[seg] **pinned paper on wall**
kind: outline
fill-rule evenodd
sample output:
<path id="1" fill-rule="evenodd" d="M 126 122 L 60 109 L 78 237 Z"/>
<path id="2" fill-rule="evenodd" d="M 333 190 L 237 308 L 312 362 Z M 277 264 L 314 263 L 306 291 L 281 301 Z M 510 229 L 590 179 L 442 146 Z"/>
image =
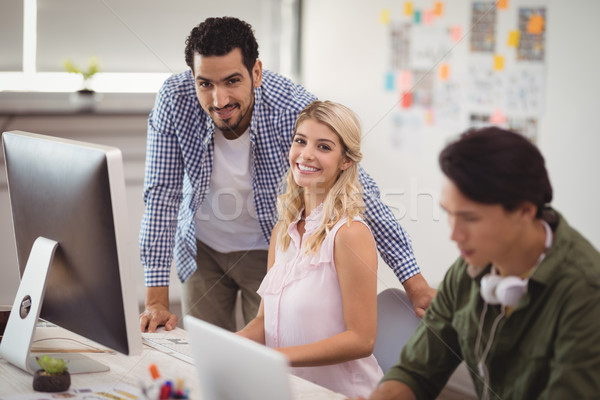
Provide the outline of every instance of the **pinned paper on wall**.
<path id="1" fill-rule="evenodd" d="M 418 10 L 414 12 L 414 23 L 416 24 L 420 24 L 421 20 L 421 11 Z"/>
<path id="2" fill-rule="evenodd" d="M 440 65 L 439 72 L 439 76 L 442 81 L 447 81 L 449 77 L 450 68 L 448 63 L 444 63 Z"/>
<path id="3" fill-rule="evenodd" d="M 516 30 L 513 30 L 509 32 L 508 42 L 508 46 L 511 47 L 518 47 L 520 36 L 520 31 Z"/>
<path id="4" fill-rule="evenodd" d="M 460 120 L 461 107 L 464 103 L 463 98 L 463 85 L 458 82 L 448 78 L 448 80 L 437 83 L 434 88 L 433 103 L 432 108 L 435 112 L 435 124 L 439 124 L 449 130 L 457 130 L 461 129 Z"/>
<path id="5" fill-rule="evenodd" d="M 424 25 L 432 25 L 433 23 L 434 18 L 434 14 L 432 10 L 426 10 L 424 11 L 423 12 L 423 21 Z"/>
<path id="6" fill-rule="evenodd" d="M 450 27 L 450 35 L 452 42 L 454 42 L 455 43 L 460 41 L 462 37 L 462 27 L 459 25 L 454 25 Z"/>
<path id="7" fill-rule="evenodd" d="M 429 26 L 422 25 L 420 26 L 413 26 L 411 32 L 411 45 L 409 50 L 410 58 L 410 69 L 417 70 L 430 70 L 448 55 L 452 47 L 452 43 L 448 34 L 447 28 L 443 27 Z"/>
<path id="8" fill-rule="evenodd" d="M 392 127 L 391 125 L 390 145 L 398 152 L 412 156 L 420 154 L 422 150 L 423 122 L 427 119 L 422 110 L 414 109 L 397 111 L 391 119 Z"/>
<path id="9" fill-rule="evenodd" d="M 537 118 L 533 117 L 516 117 L 505 116 L 506 120 L 502 124 L 498 124 L 507 129 L 522 135 L 534 143 L 537 141 Z M 492 116 L 484 113 L 471 113 L 469 117 L 469 126 L 472 128 L 483 128 L 489 126 Z"/>
<path id="10" fill-rule="evenodd" d="M 440 1 L 438 1 L 434 3 L 433 10 L 433 15 L 438 16 L 438 17 L 443 15 L 444 5 L 444 3 Z"/>
<path id="11" fill-rule="evenodd" d="M 385 90 L 388 91 L 393 91 L 395 87 L 395 75 L 393 72 L 389 72 L 386 74 L 385 81 Z"/>
<path id="12" fill-rule="evenodd" d="M 411 46 L 411 41 L 410 34 L 412 26 L 411 22 L 404 22 L 402 23 L 392 23 L 389 30 L 391 41 L 390 40 L 391 48 L 391 69 L 400 70 L 408 69 L 410 64 L 410 55 L 409 50 Z"/>
<path id="13" fill-rule="evenodd" d="M 404 7 L 404 11 L 405 15 L 410 16 L 414 15 L 413 14 L 413 6 L 412 2 L 406 2 Z"/>
<path id="14" fill-rule="evenodd" d="M 508 5 L 509 1 L 507 0 L 498 0 L 496 4 L 498 10 L 504 10 L 508 9 Z"/>
<path id="15" fill-rule="evenodd" d="M 488 60 L 478 59 L 472 59 L 466 72 L 468 78 L 465 82 L 465 94 L 466 104 L 470 107 L 474 107 L 478 109 L 489 107 L 496 107 L 502 103 L 503 90 L 502 79 L 504 74 L 494 73 Z"/>
<path id="16" fill-rule="evenodd" d="M 531 15 L 527 25 L 527 33 L 531 34 L 538 35 L 542 33 L 544 29 L 544 18 L 542 15 L 536 14 L 532 14 L 534 15 Z"/>
<path id="17" fill-rule="evenodd" d="M 494 53 L 495 49 L 496 16 L 496 10 L 493 3 L 479 1 L 472 4 L 471 24 L 472 28 L 470 34 L 470 48 L 472 52 Z"/>
<path id="18" fill-rule="evenodd" d="M 381 24 L 385 25 L 389 25 L 390 21 L 390 11 L 387 9 L 385 9 L 381 11 L 380 16 L 380 20 Z"/>
<path id="19" fill-rule="evenodd" d="M 518 26 L 520 32 L 519 41 L 517 49 L 517 60 L 522 61 L 532 61 L 543 62 L 545 57 L 545 25 L 546 7 L 537 7 L 535 8 L 519 8 Z"/>
<path id="20" fill-rule="evenodd" d="M 545 90 L 545 82 L 543 70 L 543 66 L 531 64 L 529 66 L 507 71 L 505 83 L 503 86 L 504 90 L 504 108 L 509 115 L 513 113 L 526 114 L 534 116 L 542 115 L 544 110 Z"/>
<path id="21" fill-rule="evenodd" d="M 495 55 L 494 58 L 494 70 L 496 71 L 500 71 L 504 69 L 504 57 L 500 55 Z"/>
<path id="22" fill-rule="evenodd" d="M 415 82 L 411 90 L 412 96 L 411 103 L 412 105 L 426 108 L 428 107 L 432 107 L 433 103 L 433 93 L 434 89 L 435 73 L 429 69 L 427 70 L 417 70 L 413 71 L 414 81 Z"/>

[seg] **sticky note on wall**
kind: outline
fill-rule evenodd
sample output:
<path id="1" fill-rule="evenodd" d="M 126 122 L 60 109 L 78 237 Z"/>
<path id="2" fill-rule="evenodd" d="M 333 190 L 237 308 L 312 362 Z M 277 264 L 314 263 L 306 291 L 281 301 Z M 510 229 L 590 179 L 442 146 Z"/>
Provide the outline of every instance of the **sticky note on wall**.
<path id="1" fill-rule="evenodd" d="M 393 91 L 395 87 L 395 74 L 392 72 L 388 72 L 385 77 L 385 90 L 388 91 Z"/>
<path id="2" fill-rule="evenodd" d="M 508 39 L 508 46 L 513 47 L 518 47 L 520 38 L 520 31 L 516 30 L 512 30 L 514 31 L 510 31 Z"/>
<path id="3" fill-rule="evenodd" d="M 441 16 L 443 15 L 444 3 L 440 1 L 438 1 L 434 3 L 433 10 L 433 15 L 437 16 Z"/>
<path id="4" fill-rule="evenodd" d="M 410 108 L 412 105 L 412 92 L 402 92 L 401 95 L 401 104 L 402 108 Z"/>
<path id="5" fill-rule="evenodd" d="M 380 22 L 384 25 L 389 25 L 390 19 L 390 11 L 387 9 L 385 9 L 381 11 L 380 16 Z"/>
<path id="6" fill-rule="evenodd" d="M 538 14 L 533 14 L 530 18 L 527 25 L 527 33 L 532 34 L 540 34 L 543 32 L 544 26 L 544 17 Z"/>
<path id="7" fill-rule="evenodd" d="M 497 5 L 497 9 L 504 10 L 508 9 L 508 0 L 498 0 L 496 4 Z"/>
<path id="8" fill-rule="evenodd" d="M 450 69 L 449 64 L 445 63 L 444 63 L 440 65 L 439 72 L 439 76 L 442 81 L 447 81 L 449 78 Z"/>
<path id="9" fill-rule="evenodd" d="M 429 25 L 433 24 L 434 16 L 434 14 L 432 10 L 426 10 L 424 11 L 423 12 L 423 22 L 425 25 Z"/>
<path id="10" fill-rule="evenodd" d="M 434 115 L 432 110 L 430 109 L 428 109 L 427 111 L 426 109 L 425 120 L 428 125 L 432 125 L 434 122 Z"/>
<path id="11" fill-rule="evenodd" d="M 398 79 L 399 83 L 399 89 L 402 91 L 408 91 L 412 88 L 413 82 L 413 74 L 411 70 L 401 70 L 399 73 Z"/>
<path id="12" fill-rule="evenodd" d="M 457 42 L 462 38 L 462 27 L 459 25 L 453 25 L 455 26 L 450 27 L 450 35 L 452 42 L 456 43 Z"/>
<path id="13" fill-rule="evenodd" d="M 494 70 L 499 71 L 503 70 L 504 68 L 504 57 L 500 55 L 495 55 L 494 58 Z"/>
<path id="14" fill-rule="evenodd" d="M 404 11 L 405 15 L 410 16 L 414 15 L 413 14 L 413 3 L 411 2 L 406 2 L 404 6 Z"/>
<path id="15" fill-rule="evenodd" d="M 489 123 L 497 125 L 501 125 L 506 123 L 507 122 L 507 118 L 505 114 L 503 113 L 501 109 L 496 109 L 489 119 Z"/>

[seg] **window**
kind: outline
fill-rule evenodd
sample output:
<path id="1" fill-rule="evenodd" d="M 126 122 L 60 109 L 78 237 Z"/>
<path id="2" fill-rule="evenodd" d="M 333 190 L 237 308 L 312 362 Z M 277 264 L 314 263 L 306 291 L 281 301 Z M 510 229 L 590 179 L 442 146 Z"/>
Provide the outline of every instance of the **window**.
<path id="1" fill-rule="evenodd" d="M 163 0 L 8 0 L 0 16 L 0 51 L 3 55 L 0 65 L 0 90 L 49 91 L 72 91 L 80 89 L 81 77 L 63 72 L 63 60 L 69 59 L 80 68 L 86 69 L 91 56 L 98 57 L 101 72 L 94 77 L 92 88 L 99 91 L 156 91 L 167 76 L 187 69 L 184 59 L 185 40 L 191 28 L 210 16 L 233 15 L 248 22 L 253 26 L 259 45 L 260 56 L 266 68 L 297 78 L 298 70 L 298 36 L 299 0 L 234 0 L 215 2 L 192 0 L 176 0 L 168 2 Z"/>

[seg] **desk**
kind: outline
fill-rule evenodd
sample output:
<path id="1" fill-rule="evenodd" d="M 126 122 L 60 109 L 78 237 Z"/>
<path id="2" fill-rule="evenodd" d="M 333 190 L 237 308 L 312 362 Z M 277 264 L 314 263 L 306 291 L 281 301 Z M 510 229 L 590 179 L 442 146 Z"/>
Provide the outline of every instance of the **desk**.
<path id="1" fill-rule="evenodd" d="M 126 356 L 116 353 L 90 353 L 86 355 L 103 363 L 110 366 L 111 370 L 103 373 L 77 374 L 71 376 L 71 388 L 80 389 L 101 385 L 110 385 L 119 382 L 137 386 L 140 380 L 146 383 L 150 383 L 149 365 L 153 363 L 159 367 L 162 376 L 170 378 L 182 378 L 185 382 L 186 387 L 190 389 L 190 399 L 199 400 L 196 370 L 192 365 L 143 344 L 142 354 L 135 356 Z M 32 376 L 26 372 L 9 364 L 6 360 L 0 357 L 0 399 L 5 396 L 19 394 L 34 393 L 32 387 Z M 345 399 L 343 395 L 332 392 L 327 389 L 292 375 L 290 375 L 290 380 L 292 392 L 295 399 L 312 399 L 316 400 Z M 61 330 L 61 336 L 54 335 L 54 337 L 73 335 L 59 328 L 45 328 Z M 38 347 L 37 342 L 33 346 Z M 80 340 L 85 342 L 85 338 Z"/>

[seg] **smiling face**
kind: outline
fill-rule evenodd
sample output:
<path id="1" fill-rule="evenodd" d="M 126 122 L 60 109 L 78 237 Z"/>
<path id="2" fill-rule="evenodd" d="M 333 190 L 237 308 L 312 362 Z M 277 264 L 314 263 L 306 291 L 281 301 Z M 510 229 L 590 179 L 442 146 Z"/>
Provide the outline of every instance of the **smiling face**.
<path id="1" fill-rule="evenodd" d="M 524 237 L 524 220 L 519 208 L 514 211 L 506 211 L 502 205 L 496 204 L 485 204 L 476 202 L 466 197 L 450 179 L 444 177 L 441 194 L 441 205 L 448 215 L 448 220 L 451 230 L 451 238 L 457 245 L 463 258 L 470 264 L 479 267 L 484 266 L 492 262 L 501 264 L 506 260 L 511 258 L 512 254 L 519 249 Z"/>
<path id="2" fill-rule="evenodd" d="M 337 134 L 324 124 L 308 118 L 298 125 L 293 140 L 289 155 L 290 166 L 295 182 L 305 189 L 305 194 L 312 194 L 318 202 L 322 202 L 329 190 L 335 183 L 341 171 L 347 169 L 353 162 L 344 155 L 344 148 Z"/>
<path id="3" fill-rule="evenodd" d="M 224 56 L 205 56 L 195 53 L 193 70 L 197 96 L 201 106 L 210 116 L 217 127 L 221 129 L 226 137 L 231 138 L 238 137 L 246 131 L 250 124 L 254 99 L 254 88 L 261 86 L 262 72 L 262 66 L 260 60 L 256 61 L 251 75 L 243 63 L 242 54 L 240 48 L 235 48 Z"/>

